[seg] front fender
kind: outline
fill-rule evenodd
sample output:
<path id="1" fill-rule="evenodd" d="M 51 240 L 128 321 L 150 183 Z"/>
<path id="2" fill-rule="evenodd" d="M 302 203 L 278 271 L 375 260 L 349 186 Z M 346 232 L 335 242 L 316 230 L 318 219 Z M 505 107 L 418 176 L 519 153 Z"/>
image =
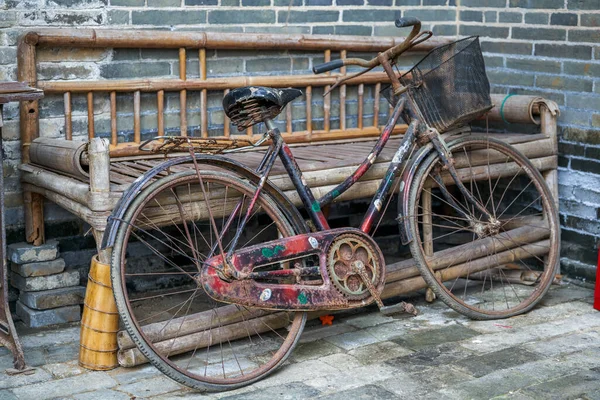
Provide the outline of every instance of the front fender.
<path id="1" fill-rule="evenodd" d="M 192 162 L 192 156 L 184 156 L 171 159 L 154 167 L 138 177 L 124 193 L 111 214 L 108 219 L 107 226 L 102 240 L 101 249 L 113 247 L 119 227 L 125 214 L 127 209 L 134 199 L 149 182 L 158 175 L 172 167 L 178 165 Z M 286 216 L 298 233 L 306 233 L 310 231 L 304 220 L 297 209 L 283 193 L 280 189 L 267 180 L 264 185 L 263 192 L 267 193 L 279 205 L 281 210 Z M 200 154 L 195 155 L 198 165 L 204 165 L 209 164 L 213 167 L 218 167 L 238 174 L 257 185 L 261 178 L 255 171 L 240 163 L 224 156 Z"/>

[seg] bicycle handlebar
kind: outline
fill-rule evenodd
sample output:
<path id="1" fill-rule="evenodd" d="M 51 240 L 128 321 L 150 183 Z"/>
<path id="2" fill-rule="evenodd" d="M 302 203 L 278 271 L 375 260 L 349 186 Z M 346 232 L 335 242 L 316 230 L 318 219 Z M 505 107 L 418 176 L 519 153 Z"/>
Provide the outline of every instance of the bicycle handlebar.
<path id="1" fill-rule="evenodd" d="M 316 75 L 325 72 L 345 66 L 354 65 L 360 66 L 366 69 L 353 74 L 338 78 L 336 83 L 330 89 L 326 94 L 343 83 L 351 79 L 359 76 L 371 70 L 379 65 L 383 65 L 384 69 L 390 78 L 395 89 L 395 92 L 400 90 L 400 84 L 398 80 L 390 66 L 397 57 L 414 46 L 430 38 L 432 35 L 431 31 L 427 31 L 421 32 L 421 23 L 419 19 L 415 17 L 398 18 L 395 22 L 397 27 L 413 27 L 410 33 L 403 42 L 390 48 L 384 52 L 380 53 L 371 60 L 366 60 L 359 58 L 338 59 L 314 66 L 313 71 Z"/>

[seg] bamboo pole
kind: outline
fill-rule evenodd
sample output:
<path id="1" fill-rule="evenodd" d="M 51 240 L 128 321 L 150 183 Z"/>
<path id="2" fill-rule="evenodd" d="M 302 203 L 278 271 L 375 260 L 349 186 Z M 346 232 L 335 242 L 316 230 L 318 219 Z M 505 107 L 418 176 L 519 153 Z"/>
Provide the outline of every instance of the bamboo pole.
<path id="1" fill-rule="evenodd" d="M 95 135 L 94 128 L 94 103 L 93 105 L 94 100 L 94 96 L 92 91 L 88 91 L 87 96 L 87 102 L 88 124 L 88 138 L 89 140 L 93 139 Z"/>
<path id="2" fill-rule="evenodd" d="M 181 136 L 187 136 L 187 91 L 183 88 L 180 92 L 180 128 Z M 179 48 L 179 78 L 183 81 L 187 81 L 186 66 L 186 48 Z"/>
<path id="3" fill-rule="evenodd" d="M 357 113 L 358 121 L 357 123 L 358 129 L 362 129 L 363 127 L 364 101 L 364 84 L 359 84 L 358 87 L 358 106 Z"/>
<path id="4" fill-rule="evenodd" d="M 312 141 L 312 86 L 307 86 L 305 92 L 306 109 L 305 114 L 306 112 L 306 136 L 308 141 Z"/>
<path id="5" fill-rule="evenodd" d="M 323 51 L 328 49 L 336 51 L 345 50 L 360 52 L 374 52 L 383 51 L 404 41 L 405 37 L 382 37 L 346 36 L 290 34 L 245 33 L 209 32 L 176 32 L 137 30 L 128 31 L 104 29 L 92 29 L 44 28 L 29 32 L 24 36 L 28 42 L 47 47 L 123 48 L 179 48 L 234 49 L 279 50 L 283 48 L 291 50 Z M 450 43 L 453 38 L 434 37 L 415 47 L 414 51 L 428 51 L 440 45 Z"/>
<path id="6" fill-rule="evenodd" d="M 201 118 L 201 137 L 208 138 L 208 124 L 207 101 L 207 89 L 202 89 L 200 96 Z M 200 79 L 206 81 L 207 77 L 206 50 L 203 48 L 199 50 L 199 63 Z"/>
<path id="7" fill-rule="evenodd" d="M 116 92 L 129 92 L 137 90 L 144 92 L 154 92 L 160 90 L 170 91 L 191 90 L 223 90 L 249 86 L 267 86 L 279 88 L 284 88 L 292 86 L 303 86 L 324 87 L 327 91 L 327 86 L 335 83 L 340 74 L 332 74 L 330 75 L 298 75 L 276 76 L 241 76 L 208 78 L 204 80 L 196 79 L 157 78 L 97 81 L 48 81 L 40 82 L 37 86 L 48 94 L 61 94 L 67 91 L 75 93 L 118 91 Z M 348 85 L 369 84 L 375 84 L 379 82 L 386 82 L 388 79 L 384 72 L 371 72 L 346 81 Z"/>
<path id="8" fill-rule="evenodd" d="M 66 140 L 72 140 L 72 114 L 71 93 L 66 91 L 64 94 L 64 105 L 65 127 L 65 136 Z"/>
<path id="9" fill-rule="evenodd" d="M 324 131 L 329 133 L 330 129 L 330 119 L 331 97 L 331 93 L 326 94 L 323 99 L 324 123 Z M 327 62 L 331 61 L 331 49 L 326 49 L 324 55 L 324 61 Z M 324 91 L 325 93 L 329 92 L 331 85 L 336 83 L 336 81 L 327 82 L 327 83 L 324 87 Z M 331 72 L 327 71 L 325 78 L 329 78 L 332 76 Z M 317 86 L 316 84 L 311 82 L 312 86 Z"/>
<path id="10" fill-rule="evenodd" d="M 164 126 L 164 90 L 159 90 L 157 93 L 157 124 L 158 136 L 164 136 L 165 131 Z"/>
<path id="11" fill-rule="evenodd" d="M 141 116 L 141 96 L 140 91 L 134 91 L 133 101 L 134 117 L 133 121 L 134 133 L 134 143 L 139 144 L 141 141 L 141 122 L 140 124 Z"/>
<path id="12" fill-rule="evenodd" d="M 381 83 L 375 83 L 374 94 L 373 117 L 373 126 L 377 128 L 378 128 L 379 122 L 380 97 Z"/>
<path id="13" fill-rule="evenodd" d="M 117 113 L 116 92 L 111 90 L 110 95 L 110 103 L 111 125 L 111 144 L 115 147 L 118 143 L 117 120 Z"/>
<path id="14" fill-rule="evenodd" d="M 340 114 L 340 129 L 345 131 L 346 127 L 346 97 L 347 87 L 345 83 L 339 87 L 340 105 L 339 116 Z M 347 76 L 347 70 L 345 66 L 339 69 L 342 76 Z M 340 52 L 340 58 L 345 59 L 347 53 L 345 49 Z"/>
<path id="15" fill-rule="evenodd" d="M 224 137 L 226 138 L 230 137 L 230 129 L 231 123 L 230 125 L 230 120 L 226 114 L 224 112 L 224 127 L 223 131 L 224 133 Z M 229 92 L 231 90 L 227 89 L 224 92 L 224 96 L 226 96 Z"/>

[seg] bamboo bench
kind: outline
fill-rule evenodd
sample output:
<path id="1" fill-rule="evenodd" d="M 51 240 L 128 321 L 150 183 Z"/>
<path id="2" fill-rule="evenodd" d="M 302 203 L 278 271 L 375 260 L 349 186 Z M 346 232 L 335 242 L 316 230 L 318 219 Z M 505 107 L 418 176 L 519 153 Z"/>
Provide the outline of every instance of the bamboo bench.
<path id="1" fill-rule="evenodd" d="M 43 197 L 50 200 L 89 223 L 99 247 L 109 216 L 122 194 L 136 178 L 163 160 L 163 156 L 149 155 L 138 150 L 139 143 L 148 137 L 170 134 L 255 139 L 259 133 L 257 129 L 235 134 L 225 116 L 214 107 L 230 89 L 248 85 L 301 88 L 305 91 L 304 99 L 296 100 L 278 120 L 287 142 L 293 144 L 293 151 L 316 197 L 327 192 L 352 172 L 371 149 L 388 112 L 379 93 L 387 78 L 382 71 L 371 72 L 350 81 L 324 98 L 319 95 L 334 83 L 339 73 L 317 76 L 309 73 L 310 65 L 330 60 L 336 52 L 343 58 L 350 53 L 371 53 L 384 50 L 399 42 L 403 38 L 300 35 L 238 34 L 199 32 L 118 31 L 81 29 L 45 29 L 25 34 L 20 40 L 18 50 L 18 78 L 31 86 L 43 89 L 47 95 L 43 101 L 22 102 L 20 110 L 22 153 L 21 177 L 23 185 L 27 241 L 36 244 L 44 243 Z M 522 150 L 542 172 L 557 199 L 557 169 L 556 104 L 539 97 L 493 95 L 494 109 L 487 115 L 488 121 L 515 124 L 505 126 L 540 125 L 539 133 L 490 133 Z M 60 65 L 77 57 L 87 57 L 86 48 L 105 55 L 96 61 L 100 65 L 109 64 L 115 50 L 172 49 L 178 54 L 171 62 L 174 76 L 119 79 L 77 78 L 46 80 L 38 79 L 41 64 L 50 62 Z M 276 51 L 280 57 L 282 49 L 300 68 L 277 76 L 240 74 L 228 77 L 210 75 L 208 65 L 218 63 L 220 51 L 227 55 L 221 62 L 226 62 L 235 49 L 245 57 Z M 374 194 L 406 126 L 398 125 L 394 136 L 371 170 L 357 185 L 340 197 L 338 201 L 366 198 Z M 281 165 L 275 164 L 271 180 L 284 191 L 296 205 L 302 205 Z M 261 150 L 231 156 L 253 168 L 261 159 Z M 438 37 L 421 45 L 417 50 L 423 52 L 450 40 Z M 45 102 L 62 105 L 58 116 L 43 118 L 54 106 L 44 106 Z M 109 255 L 99 250 L 100 263 L 109 263 Z M 458 134 L 470 134 L 467 128 Z"/>

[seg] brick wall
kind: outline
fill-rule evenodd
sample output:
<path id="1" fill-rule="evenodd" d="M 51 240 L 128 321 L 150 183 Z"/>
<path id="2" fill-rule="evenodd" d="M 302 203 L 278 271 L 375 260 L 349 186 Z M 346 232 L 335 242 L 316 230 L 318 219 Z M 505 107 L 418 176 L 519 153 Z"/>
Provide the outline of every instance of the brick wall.
<path id="1" fill-rule="evenodd" d="M 0 80 L 16 79 L 16 38 L 26 29 L 43 26 L 70 26 L 135 29 L 210 30 L 214 31 L 373 35 L 397 35 L 398 31 L 393 25 L 393 16 L 418 16 L 435 34 L 450 36 L 481 35 L 489 75 L 494 93 L 538 94 L 556 101 L 561 106 L 560 129 L 560 201 L 563 242 L 562 257 L 563 271 L 582 278 L 593 279 L 595 271 L 595 244 L 600 231 L 600 68 L 600 0 L 6 0 L 0 4 Z M 168 54 L 154 52 L 129 54 L 116 52 L 109 54 L 91 51 L 58 66 L 50 64 L 53 58 L 70 58 L 68 53 L 46 55 L 48 64 L 43 70 L 43 76 L 65 79 L 80 75 L 95 77 L 127 73 L 141 76 L 173 73 Z M 13 242 L 23 238 L 21 198 L 17 165 L 19 161 L 17 106 L 7 106 L 3 149 L 5 157 L 8 222 L 13 227 L 10 237 Z M 48 224 L 59 224 L 47 232 L 52 236 L 81 235 L 87 229 L 76 222 L 67 222 L 70 216 L 49 204 Z M 280 60 L 282 70 L 294 68 L 287 55 L 275 53 L 249 64 L 243 60 L 238 64 L 230 64 L 225 74 L 244 74 L 247 68 L 262 68 L 267 71 Z M 89 238 L 63 241 L 70 250 L 91 246 Z M 225 63 L 215 63 L 213 69 L 218 73 Z M 48 122 L 45 127 L 49 133 L 57 127 Z M 111 67 L 108 61 L 122 64 Z M 496 126 L 510 130 L 512 126 Z"/>

